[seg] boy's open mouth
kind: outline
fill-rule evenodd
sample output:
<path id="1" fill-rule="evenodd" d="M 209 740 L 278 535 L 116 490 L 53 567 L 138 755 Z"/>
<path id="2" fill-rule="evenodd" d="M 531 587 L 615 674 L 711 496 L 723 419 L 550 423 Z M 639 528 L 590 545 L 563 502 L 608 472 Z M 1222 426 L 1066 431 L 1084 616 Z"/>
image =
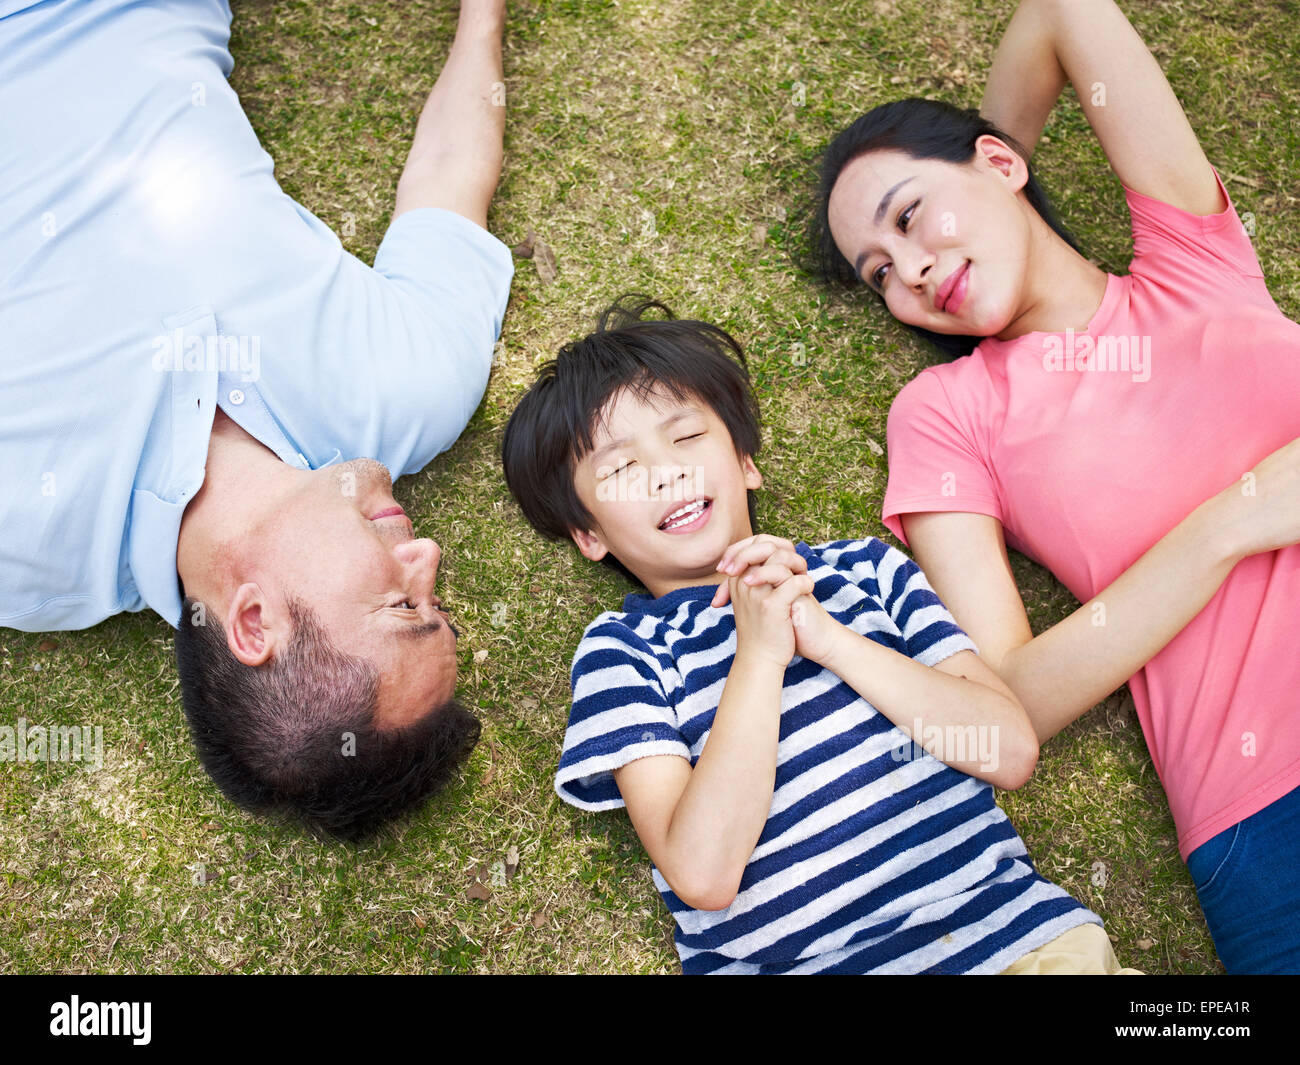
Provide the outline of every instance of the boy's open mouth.
<path id="1" fill-rule="evenodd" d="M 705 521 L 711 510 L 712 499 L 698 499 L 687 502 L 676 504 L 660 522 L 658 528 L 666 532 L 680 532 L 692 529 Z"/>

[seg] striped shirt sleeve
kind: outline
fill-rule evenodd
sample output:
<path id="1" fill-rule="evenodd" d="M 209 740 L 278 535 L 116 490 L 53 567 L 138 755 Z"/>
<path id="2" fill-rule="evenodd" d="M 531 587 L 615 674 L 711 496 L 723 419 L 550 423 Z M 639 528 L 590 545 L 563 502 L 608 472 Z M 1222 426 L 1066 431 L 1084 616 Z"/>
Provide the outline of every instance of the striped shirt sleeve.
<path id="1" fill-rule="evenodd" d="M 883 606 L 903 636 L 910 657 L 930 667 L 963 650 L 978 651 L 975 644 L 960 627 L 929 584 L 921 568 L 903 552 L 873 537 L 871 544 L 875 567 L 876 592 Z"/>
<path id="2" fill-rule="evenodd" d="M 658 660 L 647 642 L 614 615 L 605 614 L 589 626 L 575 654 L 571 671 L 572 705 L 555 784 L 557 795 L 573 805 L 590 811 L 624 807 L 612 772 L 631 761 L 648 756 L 672 755 L 690 759 L 689 747 L 679 730 L 676 711 L 667 694 Z"/>

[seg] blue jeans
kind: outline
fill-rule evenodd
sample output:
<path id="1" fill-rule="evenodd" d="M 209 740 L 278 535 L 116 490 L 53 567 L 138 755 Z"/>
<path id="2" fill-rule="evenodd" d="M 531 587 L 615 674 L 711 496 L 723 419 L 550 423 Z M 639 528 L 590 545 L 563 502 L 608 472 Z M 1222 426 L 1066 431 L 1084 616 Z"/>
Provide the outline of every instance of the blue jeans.
<path id="1" fill-rule="evenodd" d="M 1300 973 L 1300 787 L 1217 835 L 1193 851 L 1186 861 L 1219 956 L 1229 973 Z"/>

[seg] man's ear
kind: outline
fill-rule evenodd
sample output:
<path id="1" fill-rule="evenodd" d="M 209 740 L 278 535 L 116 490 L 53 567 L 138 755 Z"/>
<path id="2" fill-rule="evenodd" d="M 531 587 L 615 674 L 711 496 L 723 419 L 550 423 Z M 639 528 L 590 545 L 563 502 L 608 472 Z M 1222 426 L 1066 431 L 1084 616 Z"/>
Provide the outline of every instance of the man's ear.
<path id="1" fill-rule="evenodd" d="M 756 490 L 762 486 L 762 477 L 755 464 L 751 456 L 745 455 L 741 464 L 744 472 L 744 479 L 745 487 L 750 490 Z"/>
<path id="2" fill-rule="evenodd" d="M 228 648 L 237 660 L 246 665 L 256 667 L 271 659 L 282 643 L 286 645 L 291 634 L 285 628 L 289 623 L 287 612 L 273 608 L 258 584 L 246 582 L 237 588 L 232 598 L 226 621 Z"/>
<path id="3" fill-rule="evenodd" d="M 590 531 L 571 529 L 571 536 L 582 554 L 591 561 L 601 561 L 608 552 L 608 548 L 597 534 Z"/>

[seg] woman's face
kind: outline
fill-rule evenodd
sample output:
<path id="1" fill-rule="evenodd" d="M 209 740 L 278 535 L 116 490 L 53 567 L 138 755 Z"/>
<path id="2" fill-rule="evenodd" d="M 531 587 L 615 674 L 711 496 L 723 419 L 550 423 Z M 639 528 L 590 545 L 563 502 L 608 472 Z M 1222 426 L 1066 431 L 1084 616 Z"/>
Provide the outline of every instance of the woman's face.
<path id="1" fill-rule="evenodd" d="M 1003 332 L 1020 315 L 1028 287 L 1032 209 L 1020 194 L 1029 175 L 1024 160 L 1001 140 L 987 135 L 977 139 L 974 159 L 967 165 L 930 159 L 918 160 L 896 150 L 868 152 L 845 165 L 832 190 L 828 206 L 830 230 L 836 245 L 864 282 L 882 295 L 890 312 L 900 321 L 943 334 L 993 336 Z"/>

